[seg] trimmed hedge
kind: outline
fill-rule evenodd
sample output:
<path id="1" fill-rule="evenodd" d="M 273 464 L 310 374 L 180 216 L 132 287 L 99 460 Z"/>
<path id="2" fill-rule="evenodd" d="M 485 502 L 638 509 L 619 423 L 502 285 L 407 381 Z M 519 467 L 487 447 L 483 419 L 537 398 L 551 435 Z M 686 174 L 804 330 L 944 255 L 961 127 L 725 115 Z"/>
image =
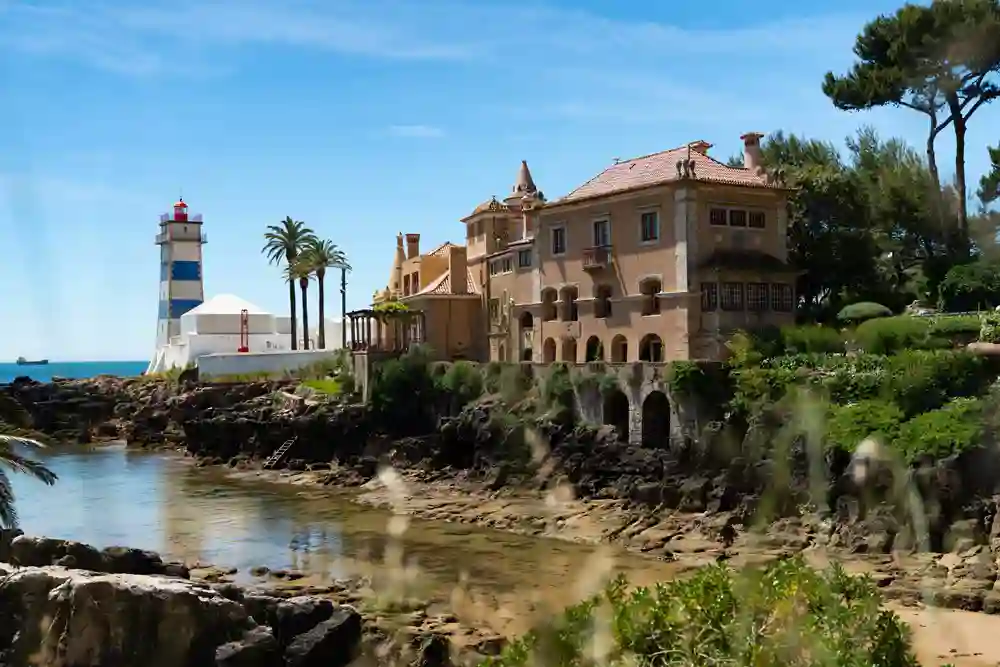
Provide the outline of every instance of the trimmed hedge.
<path id="1" fill-rule="evenodd" d="M 837 315 L 837 320 L 848 323 L 861 323 L 872 319 L 892 316 L 892 310 L 882 304 L 871 302 L 858 302 L 844 307 Z"/>

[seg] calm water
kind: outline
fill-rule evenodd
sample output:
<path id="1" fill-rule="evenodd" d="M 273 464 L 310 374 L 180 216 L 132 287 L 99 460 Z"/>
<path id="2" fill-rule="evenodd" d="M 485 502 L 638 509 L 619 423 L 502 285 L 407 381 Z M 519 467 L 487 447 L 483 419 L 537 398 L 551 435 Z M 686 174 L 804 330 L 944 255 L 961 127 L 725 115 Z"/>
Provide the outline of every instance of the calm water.
<path id="1" fill-rule="evenodd" d="M 59 362 L 53 361 L 45 365 L 30 365 L 20 366 L 15 363 L 0 363 L 0 383 L 12 381 L 17 376 L 27 376 L 39 381 L 49 381 L 52 377 L 77 378 L 86 378 L 101 375 L 134 376 L 141 374 L 148 367 L 148 361 L 103 361 L 81 362 Z"/>
<path id="2" fill-rule="evenodd" d="M 124 545 L 156 550 L 172 558 L 238 567 L 242 575 L 253 566 L 300 569 L 318 577 L 384 573 L 389 513 L 355 505 L 332 491 L 225 478 L 219 470 L 192 467 L 173 454 L 132 451 L 120 446 L 76 447 L 46 452 L 44 457 L 61 479 L 51 488 L 19 475 L 13 479 L 23 529 L 30 534 L 78 540 L 99 546 Z M 580 578 L 595 570 L 595 549 L 559 541 L 518 536 L 442 522 L 412 522 L 401 538 L 404 562 L 416 564 L 423 595 L 444 600 L 465 574 L 475 595 L 491 600 L 505 600 L 504 605 L 567 605 Z M 616 567 L 643 584 L 672 574 L 671 565 L 622 553 L 615 555 Z M 512 624 L 524 614 L 511 613 Z"/>

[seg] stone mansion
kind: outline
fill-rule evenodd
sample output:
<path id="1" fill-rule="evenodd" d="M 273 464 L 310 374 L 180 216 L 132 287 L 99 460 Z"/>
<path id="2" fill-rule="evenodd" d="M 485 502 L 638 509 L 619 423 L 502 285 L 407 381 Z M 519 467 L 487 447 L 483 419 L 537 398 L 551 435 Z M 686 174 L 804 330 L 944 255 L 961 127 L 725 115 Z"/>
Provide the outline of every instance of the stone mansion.
<path id="1" fill-rule="evenodd" d="M 764 172 L 759 133 L 743 134 L 743 166 L 729 166 L 708 155 L 711 144 L 704 141 L 615 163 L 563 197 L 547 201 L 524 161 L 507 198 L 484 201 L 462 220 L 466 227 L 465 244 L 446 243 L 422 254 L 419 233 L 399 234 L 388 286 L 374 295 L 375 304 L 397 300 L 423 313 L 421 337 L 439 358 L 482 361 L 585 362 L 660 362 L 684 359 L 719 359 L 725 355 L 724 339 L 734 329 L 793 323 L 795 271 L 787 264 L 786 225 L 787 188 Z"/>

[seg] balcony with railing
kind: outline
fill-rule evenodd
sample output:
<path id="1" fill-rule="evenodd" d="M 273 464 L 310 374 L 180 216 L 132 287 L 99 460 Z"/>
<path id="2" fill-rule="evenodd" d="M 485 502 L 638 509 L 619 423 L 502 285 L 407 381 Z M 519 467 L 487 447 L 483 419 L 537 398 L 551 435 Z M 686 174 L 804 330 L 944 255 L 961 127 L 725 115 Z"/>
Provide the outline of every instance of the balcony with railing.
<path id="1" fill-rule="evenodd" d="M 203 214 L 192 214 L 164 213 L 160 215 L 160 224 L 171 222 L 190 223 L 203 224 Z M 179 217 L 179 215 L 183 215 L 183 217 Z"/>
<path id="2" fill-rule="evenodd" d="M 583 255 L 583 266 L 584 270 L 591 271 L 601 270 L 610 266 L 612 260 L 611 253 L 611 245 L 602 245 L 590 247 L 585 249 Z"/>
<path id="3" fill-rule="evenodd" d="M 208 243 L 208 237 L 206 232 L 196 232 L 173 234 L 166 232 L 161 232 L 155 236 L 155 245 L 162 245 L 172 240 L 176 241 L 193 242 L 200 242 L 202 245 Z"/>

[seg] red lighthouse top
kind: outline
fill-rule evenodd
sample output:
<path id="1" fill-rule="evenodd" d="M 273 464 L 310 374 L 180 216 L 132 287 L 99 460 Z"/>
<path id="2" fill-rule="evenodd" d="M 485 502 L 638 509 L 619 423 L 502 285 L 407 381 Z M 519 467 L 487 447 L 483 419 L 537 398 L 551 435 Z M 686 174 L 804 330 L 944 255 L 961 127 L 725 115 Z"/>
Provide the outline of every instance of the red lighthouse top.
<path id="1" fill-rule="evenodd" d="M 188 207 L 181 197 L 173 206 L 173 219 L 176 221 L 186 221 L 188 216 L 187 211 Z"/>

